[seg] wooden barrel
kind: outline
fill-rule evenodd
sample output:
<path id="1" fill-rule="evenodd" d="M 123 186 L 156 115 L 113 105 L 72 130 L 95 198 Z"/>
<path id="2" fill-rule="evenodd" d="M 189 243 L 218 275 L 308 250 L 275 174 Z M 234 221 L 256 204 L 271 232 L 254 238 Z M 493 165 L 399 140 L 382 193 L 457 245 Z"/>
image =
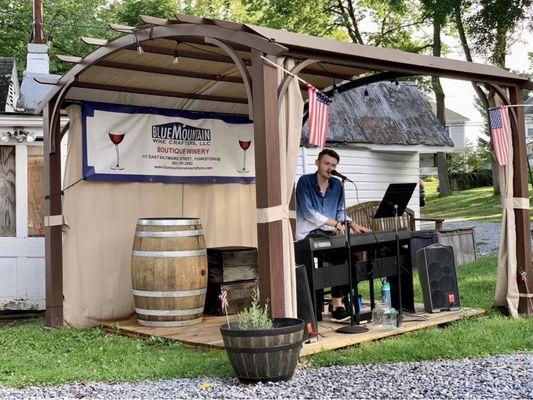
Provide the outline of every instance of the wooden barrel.
<path id="1" fill-rule="evenodd" d="M 207 253 L 200 220 L 193 218 L 143 218 L 138 220 L 134 240 L 132 256 L 132 284 L 136 314 L 139 325 L 161 327 L 177 327 L 201 323 L 207 288 Z"/>

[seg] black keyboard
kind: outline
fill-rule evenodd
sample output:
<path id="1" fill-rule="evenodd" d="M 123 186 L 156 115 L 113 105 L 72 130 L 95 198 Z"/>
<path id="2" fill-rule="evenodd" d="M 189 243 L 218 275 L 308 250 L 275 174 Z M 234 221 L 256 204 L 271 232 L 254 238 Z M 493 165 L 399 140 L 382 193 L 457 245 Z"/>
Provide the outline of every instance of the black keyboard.
<path id="1" fill-rule="evenodd" d="M 314 251 L 345 248 L 345 236 L 316 236 L 312 236 L 295 243 L 295 251 Z M 383 243 L 395 242 L 396 238 L 394 231 L 378 231 L 380 232 L 375 232 L 356 234 L 350 234 L 350 245 L 359 247 L 360 246 L 373 245 Z M 398 232 L 399 241 L 404 241 L 411 238 L 413 232 L 405 230 L 402 230 Z"/>

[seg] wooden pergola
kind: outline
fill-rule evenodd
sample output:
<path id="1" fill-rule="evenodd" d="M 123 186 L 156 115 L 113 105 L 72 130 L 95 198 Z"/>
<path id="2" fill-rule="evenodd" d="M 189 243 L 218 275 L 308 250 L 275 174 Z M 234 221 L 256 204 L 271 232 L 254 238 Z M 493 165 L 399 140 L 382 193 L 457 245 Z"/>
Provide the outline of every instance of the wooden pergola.
<path id="1" fill-rule="evenodd" d="M 276 63 L 279 58 L 290 57 L 297 62 L 292 72 L 327 93 L 335 82 L 340 91 L 378 81 L 413 75 L 437 76 L 471 81 L 486 86 L 490 91 L 492 104 L 519 104 L 523 102 L 521 91 L 525 88 L 533 89 L 533 83 L 498 67 L 342 42 L 250 25 L 182 15 L 177 15 L 172 20 L 142 16 L 143 25 L 136 27 L 113 25 L 109 27 L 122 34 L 111 40 L 83 38 L 84 42 L 97 48 L 86 57 L 58 56 L 62 60 L 76 65 L 57 81 L 38 81 L 54 86 L 35 113 L 44 111 L 45 127 L 45 190 L 48 194 L 61 192 L 61 165 L 60 142 L 64 133 L 59 127 L 59 109 L 69 102 L 80 100 L 102 100 L 113 103 L 115 95 L 129 93 L 133 102 L 170 108 L 247 116 L 254 122 L 257 209 L 267 209 L 281 205 L 280 166 L 278 127 L 278 105 L 292 78 L 288 74 L 278 86 L 277 69 L 263 61 L 262 56 Z M 46 199 L 46 323 L 51 326 L 63 326 L 62 247 L 62 229 L 58 220 L 62 214 L 61 196 L 51 196 Z M 272 315 L 283 316 L 285 301 L 283 290 L 283 246 L 281 221 L 257 223 L 259 262 L 259 282 L 262 296 L 271 299 Z M 513 169 L 515 198 L 528 198 L 525 132 L 523 107 L 512 110 Z M 516 208 L 517 267 L 525 269 L 529 281 L 533 281 L 528 208 Z M 520 299 L 519 312 L 528 314 L 532 313 L 524 297 Z M 527 293 L 523 281 L 518 281 L 520 293 Z M 179 63 L 172 63 L 177 56 Z"/>

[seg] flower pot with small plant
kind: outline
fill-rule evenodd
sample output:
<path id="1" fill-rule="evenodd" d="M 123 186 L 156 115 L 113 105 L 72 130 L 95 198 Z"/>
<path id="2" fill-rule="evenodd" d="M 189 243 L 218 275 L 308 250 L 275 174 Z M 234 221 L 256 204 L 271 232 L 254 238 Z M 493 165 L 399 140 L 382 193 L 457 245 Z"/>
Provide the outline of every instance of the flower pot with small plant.
<path id="1" fill-rule="evenodd" d="M 270 318 L 268 304 L 262 307 L 259 302 L 259 293 L 256 289 L 253 294 L 251 306 L 238 314 L 238 321 L 222 325 L 220 329 L 226 352 L 234 370 L 239 380 L 243 383 L 288 380 L 293 376 L 298 360 L 304 334 L 304 320 L 292 318 Z"/>

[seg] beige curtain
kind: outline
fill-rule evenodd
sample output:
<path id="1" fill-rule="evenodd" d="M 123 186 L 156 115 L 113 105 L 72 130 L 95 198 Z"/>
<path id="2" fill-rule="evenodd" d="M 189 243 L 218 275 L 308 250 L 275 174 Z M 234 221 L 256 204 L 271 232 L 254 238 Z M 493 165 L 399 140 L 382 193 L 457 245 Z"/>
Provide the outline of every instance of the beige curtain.
<path id="1" fill-rule="evenodd" d="M 287 91 L 281 100 L 279 111 L 279 124 L 281 167 L 281 182 L 282 206 L 285 210 L 289 210 L 289 204 L 295 181 L 298 154 L 301 135 L 304 103 L 297 79 L 292 79 Z M 297 317 L 295 260 L 292 230 L 288 213 L 282 220 L 283 238 L 284 281 L 285 285 L 284 295 L 286 300 L 285 305 L 285 317 Z M 295 64 L 293 58 L 279 59 L 278 63 L 289 71 Z M 278 84 L 286 74 L 282 70 L 278 69 Z"/>
<path id="2" fill-rule="evenodd" d="M 494 306 L 503 306 L 508 308 L 510 315 L 514 317 L 518 316 L 519 291 L 517 281 L 516 243 L 515 214 L 513 206 L 513 157 L 512 140 L 509 134 L 508 142 L 509 146 L 508 152 L 509 156 L 509 161 L 507 165 L 498 167 L 502 207 L 502 213 L 501 234 L 499 248 L 496 287 L 494 302 Z"/>
<path id="3" fill-rule="evenodd" d="M 257 246 L 255 203 L 255 185 L 233 184 L 182 184 L 94 182 L 82 181 L 66 191 L 63 202 L 64 229 L 63 240 L 63 264 L 64 318 L 67 325 L 80 328 L 99 324 L 104 321 L 112 321 L 126 318 L 133 313 L 133 298 L 131 292 L 130 269 L 131 252 L 136 222 L 139 217 L 197 217 L 201 219 L 208 247 L 235 245 Z M 81 107 L 75 105 L 68 108 L 70 122 L 68 152 L 64 183 L 65 187 L 81 178 L 82 152 Z"/>

